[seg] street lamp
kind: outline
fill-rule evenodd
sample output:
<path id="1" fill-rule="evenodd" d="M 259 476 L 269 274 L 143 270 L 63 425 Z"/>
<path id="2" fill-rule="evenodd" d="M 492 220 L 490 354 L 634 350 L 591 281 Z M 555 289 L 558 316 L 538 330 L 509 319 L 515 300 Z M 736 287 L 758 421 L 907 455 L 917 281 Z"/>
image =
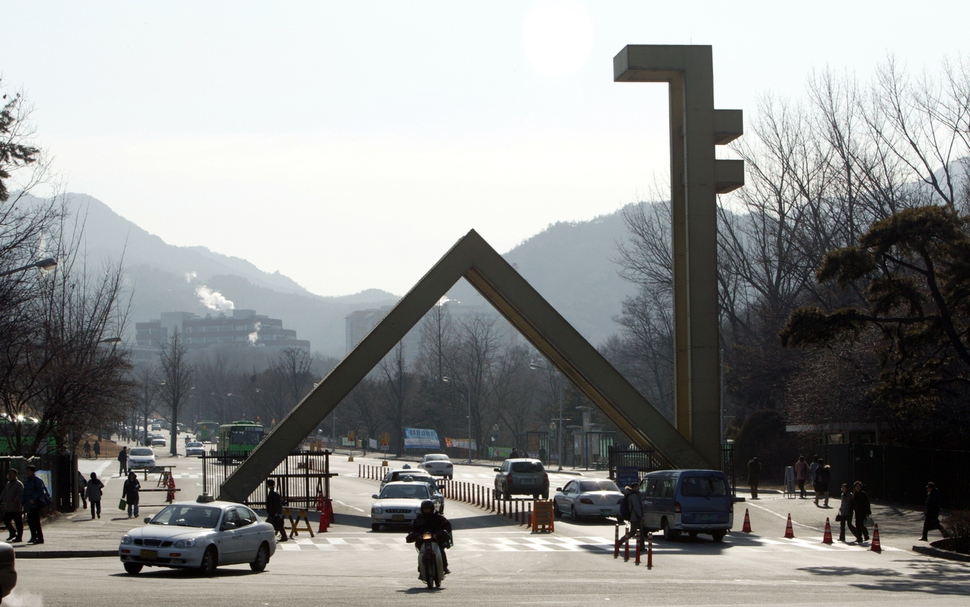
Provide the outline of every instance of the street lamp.
<path id="1" fill-rule="evenodd" d="M 557 431 L 558 471 L 562 471 L 563 451 L 563 434 L 565 430 L 563 415 L 564 393 L 565 387 L 563 383 L 559 390 L 559 414 Z M 541 369 L 553 373 L 550 368 L 537 362 L 532 362 L 529 366 L 531 370 Z"/>
<path id="2" fill-rule="evenodd" d="M 472 464 L 472 418 L 471 414 L 472 410 L 471 399 L 471 393 L 470 386 L 466 383 L 444 375 L 441 380 L 446 383 L 454 383 L 457 385 L 464 385 L 466 390 L 468 405 L 468 456 L 468 465 Z"/>
<path id="3" fill-rule="evenodd" d="M 47 270 L 51 269 L 57 265 L 57 260 L 53 258 L 47 258 L 27 265 L 6 271 L 0 272 L 0 278 L 33 268 L 37 268 Z"/>

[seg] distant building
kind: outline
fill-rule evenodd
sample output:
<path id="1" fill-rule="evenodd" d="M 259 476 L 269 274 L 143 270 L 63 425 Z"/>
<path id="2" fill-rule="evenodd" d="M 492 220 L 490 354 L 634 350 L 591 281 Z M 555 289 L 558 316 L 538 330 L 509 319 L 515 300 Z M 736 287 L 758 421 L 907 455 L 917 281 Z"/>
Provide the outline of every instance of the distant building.
<path id="1" fill-rule="evenodd" d="M 235 309 L 230 313 L 208 314 L 203 317 L 187 312 L 163 312 L 159 319 L 136 323 L 136 342 L 132 352 L 136 363 L 157 361 L 158 351 L 167 345 L 177 329 L 182 341 L 188 350 L 198 350 L 217 345 L 235 345 L 241 347 L 254 347 L 278 350 L 297 348 L 310 352 L 310 341 L 298 339 L 295 330 L 283 328 L 282 320 L 256 314 L 255 310 Z"/>

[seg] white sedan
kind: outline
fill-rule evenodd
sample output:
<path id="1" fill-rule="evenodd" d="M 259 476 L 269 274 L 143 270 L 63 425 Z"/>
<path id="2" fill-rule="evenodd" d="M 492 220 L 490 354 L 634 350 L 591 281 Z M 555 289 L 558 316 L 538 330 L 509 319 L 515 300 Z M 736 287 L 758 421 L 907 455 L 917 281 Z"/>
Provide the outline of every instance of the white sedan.
<path id="1" fill-rule="evenodd" d="M 429 485 L 423 482 L 411 481 L 388 482 L 379 493 L 371 496 L 376 500 L 371 509 L 372 531 L 379 531 L 381 524 L 410 525 L 419 513 L 422 501 L 433 499 Z"/>
<path id="2" fill-rule="evenodd" d="M 620 517 L 619 502 L 623 499 L 623 495 L 614 482 L 606 479 L 592 479 L 588 480 L 572 480 L 562 488 L 557 488 L 557 492 L 553 498 L 554 515 L 560 517 L 564 513 L 569 513 L 574 520 L 583 517 Z"/>
<path id="3" fill-rule="evenodd" d="M 128 464 L 129 470 L 146 468 L 149 469 L 154 468 L 156 464 L 156 458 L 153 449 L 149 447 L 134 447 L 129 451 Z"/>
<path id="4" fill-rule="evenodd" d="M 185 444 L 185 453 L 186 457 L 201 457 L 205 455 L 205 449 L 204 445 L 200 442 L 196 441 L 190 441 Z"/>
<path id="5" fill-rule="evenodd" d="M 128 574 L 137 574 L 146 566 L 177 568 L 194 568 L 211 576 L 219 565 L 248 563 L 253 571 L 259 572 L 264 570 L 276 548 L 275 531 L 270 523 L 262 522 L 251 509 L 241 504 L 215 501 L 206 503 L 182 502 L 169 505 L 153 518 L 145 518 L 146 526 L 133 530 L 122 537 L 118 553 Z"/>
<path id="6" fill-rule="evenodd" d="M 453 465 L 446 454 L 426 454 L 421 462 L 417 467 L 423 469 L 433 475 L 437 475 L 452 479 L 454 474 L 453 469 Z"/>

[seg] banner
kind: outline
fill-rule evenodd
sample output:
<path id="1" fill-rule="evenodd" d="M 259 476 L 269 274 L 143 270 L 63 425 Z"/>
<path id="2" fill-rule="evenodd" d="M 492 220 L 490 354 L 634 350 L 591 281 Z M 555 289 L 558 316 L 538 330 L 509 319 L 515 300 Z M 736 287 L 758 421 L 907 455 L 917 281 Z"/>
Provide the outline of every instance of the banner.
<path id="1" fill-rule="evenodd" d="M 512 448 L 508 447 L 489 447 L 489 455 L 488 455 L 490 459 L 508 459 L 511 455 Z"/>
<path id="2" fill-rule="evenodd" d="M 429 429 L 405 428 L 405 449 L 435 450 L 440 449 L 440 440 L 436 431 Z"/>
<path id="3" fill-rule="evenodd" d="M 446 448 L 455 448 L 467 450 L 469 442 L 467 438 L 456 439 L 445 437 Z M 476 441 L 472 439 L 471 444 L 471 450 L 477 451 Z"/>
<path id="4" fill-rule="evenodd" d="M 372 450 L 377 450 L 378 446 L 378 444 L 377 439 L 371 438 L 372 439 L 368 439 L 368 448 Z"/>

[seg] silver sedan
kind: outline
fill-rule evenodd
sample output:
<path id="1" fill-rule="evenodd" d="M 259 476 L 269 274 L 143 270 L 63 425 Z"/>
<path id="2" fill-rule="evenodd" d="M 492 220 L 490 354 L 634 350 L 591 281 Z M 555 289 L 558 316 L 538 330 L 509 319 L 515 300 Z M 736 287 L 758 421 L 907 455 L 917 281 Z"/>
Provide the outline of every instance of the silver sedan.
<path id="1" fill-rule="evenodd" d="M 619 508 L 619 503 L 623 495 L 614 482 L 606 479 L 592 479 L 588 480 L 574 480 L 567 483 L 565 487 L 559 488 L 553 498 L 554 514 L 559 517 L 568 512 L 573 519 L 583 517 L 618 517 L 620 513 Z"/>

